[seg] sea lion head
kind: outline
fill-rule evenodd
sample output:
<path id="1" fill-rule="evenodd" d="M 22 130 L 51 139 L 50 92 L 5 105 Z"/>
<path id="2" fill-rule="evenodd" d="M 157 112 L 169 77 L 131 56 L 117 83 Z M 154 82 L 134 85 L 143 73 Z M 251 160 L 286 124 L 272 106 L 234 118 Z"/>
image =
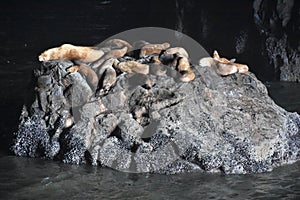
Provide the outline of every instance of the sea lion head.
<path id="1" fill-rule="evenodd" d="M 238 73 L 243 73 L 241 74 L 248 72 L 249 70 L 248 66 L 243 64 L 241 65 L 239 65 L 238 69 Z"/>
<path id="2" fill-rule="evenodd" d="M 170 44 L 166 42 L 162 44 L 164 50 L 165 49 L 166 49 L 170 47 Z"/>
<path id="3" fill-rule="evenodd" d="M 39 61 L 46 61 L 51 60 L 51 58 L 53 54 L 53 50 L 51 49 L 44 51 L 43 53 L 39 55 L 39 58 L 38 56 Z"/>

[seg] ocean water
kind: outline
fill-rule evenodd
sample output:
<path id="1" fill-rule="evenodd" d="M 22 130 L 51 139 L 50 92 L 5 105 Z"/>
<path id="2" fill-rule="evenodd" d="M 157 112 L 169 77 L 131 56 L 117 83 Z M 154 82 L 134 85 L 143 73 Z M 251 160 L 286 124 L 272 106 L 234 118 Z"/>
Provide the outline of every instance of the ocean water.
<path id="1" fill-rule="evenodd" d="M 11 156 L 5 156 L 0 158 L 0 199 L 64 199 L 68 200 L 83 199 L 174 199 L 298 199 L 300 196 L 300 162 L 280 167 L 268 173 L 245 175 L 234 175 L 190 173 L 169 176 L 156 174 L 134 174 L 119 172 L 110 169 L 95 167 L 84 165 L 80 166 L 63 164 L 59 162 L 28 158 L 22 158 Z"/>
<path id="2" fill-rule="evenodd" d="M 0 36 L 1 40 L 0 51 L 0 112 L 0 199 L 156 199 L 300 199 L 300 162 L 280 167 L 269 173 L 245 175 L 234 175 L 191 173 L 168 176 L 156 174 L 134 174 L 119 172 L 111 169 L 81 165 L 69 165 L 54 161 L 38 159 L 17 157 L 12 154 L 9 149 L 12 139 L 12 134 L 17 128 L 19 115 L 24 103 L 29 102 L 32 96 L 32 70 L 39 65 L 37 58 L 38 54 L 45 49 L 65 43 L 70 43 L 91 45 L 97 43 L 114 34 L 132 28 L 146 26 L 160 26 L 168 28 L 185 27 L 184 23 L 179 21 L 175 22 L 174 19 L 180 20 L 181 14 L 176 17 L 175 4 L 164 10 L 157 10 L 158 6 L 165 8 L 168 3 L 172 3 L 176 1 L 168 1 L 158 4 L 159 0 L 144 6 L 136 0 L 112 1 L 74 1 L 70 4 L 57 1 L 27 1 L 19 2 L 15 0 L 0 3 Z M 275 102 L 289 111 L 300 113 L 300 83 L 265 82 L 271 96 Z M 153 12 L 154 16 L 146 15 L 147 12 Z"/>

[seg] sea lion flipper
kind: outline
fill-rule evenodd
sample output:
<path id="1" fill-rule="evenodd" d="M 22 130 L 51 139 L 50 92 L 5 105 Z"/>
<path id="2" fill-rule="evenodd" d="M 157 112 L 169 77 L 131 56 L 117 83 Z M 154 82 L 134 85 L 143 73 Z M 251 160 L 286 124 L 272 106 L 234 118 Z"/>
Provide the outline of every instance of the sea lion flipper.
<path id="1" fill-rule="evenodd" d="M 233 58 L 229 60 L 230 62 L 234 63 L 236 60 L 237 59 Z"/>
<path id="2" fill-rule="evenodd" d="M 213 58 L 219 60 L 220 58 L 219 54 L 218 54 L 217 50 L 214 50 L 213 54 Z"/>

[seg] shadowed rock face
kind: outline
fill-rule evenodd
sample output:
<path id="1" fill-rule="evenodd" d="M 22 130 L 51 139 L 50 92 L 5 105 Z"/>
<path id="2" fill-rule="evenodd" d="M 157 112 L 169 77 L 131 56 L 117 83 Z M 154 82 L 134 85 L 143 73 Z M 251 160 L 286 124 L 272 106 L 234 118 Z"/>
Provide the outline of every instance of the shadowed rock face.
<path id="1" fill-rule="evenodd" d="M 35 100 L 29 109 L 24 108 L 20 120 L 19 130 L 15 134 L 15 140 L 12 149 L 17 156 L 42 157 L 59 160 L 67 163 L 80 164 L 84 163 L 109 167 L 122 171 L 135 172 L 148 172 L 172 174 L 176 173 L 194 171 L 233 173 L 254 173 L 270 171 L 275 167 L 297 160 L 300 156 L 300 119 L 298 114 L 288 112 L 276 105 L 268 95 L 265 86 L 251 73 L 243 74 L 235 74 L 225 77 L 218 76 L 211 68 L 206 67 L 194 66 L 196 77 L 192 82 L 186 83 L 180 82 L 169 76 L 159 76 L 149 75 L 152 80 L 152 88 L 144 87 L 139 79 L 126 74 L 119 75 L 113 88 L 104 96 L 95 97 L 94 93 L 81 75 L 77 72 L 69 74 L 65 70 L 73 63 L 65 61 L 49 61 L 42 64 L 35 72 L 37 79 Z"/>

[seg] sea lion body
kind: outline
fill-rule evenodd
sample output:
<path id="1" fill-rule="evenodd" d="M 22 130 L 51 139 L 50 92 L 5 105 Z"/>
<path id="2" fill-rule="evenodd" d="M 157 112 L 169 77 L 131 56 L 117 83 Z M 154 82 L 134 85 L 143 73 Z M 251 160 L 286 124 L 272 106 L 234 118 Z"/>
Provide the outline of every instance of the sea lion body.
<path id="1" fill-rule="evenodd" d="M 104 71 L 102 83 L 102 87 L 104 90 L 108 90 L 116 81 L 117 79 L 117 75 L 115 69 L 113 67 L 109 67 Z"/>
<path id="2" fill-rule="evenodd" d="M 160 61 L 158 56 L 153 56 L 151 60 L 152 62 L 149 66 L 149 71 L 150 69 L 149 73 L 152 74 L 159 76 L 161 76 L 165 75 L 167 71 L 167 67 L 160 62 L 162 61 Z"/>
<path id="3" fill-rule="evenodd" d="M 111 58 L 120 58 L 124 56 L 127 52 L 128 48 L 126 46 L 120 49 L 113 49 L 107 53 L 98 60 L 90 65 L 94 69 L 99 67 L 107 60 Z"/>
<path id="4" fill-rule="evenodd" d="M 228 69 L 232 71 L 234 73 L 238 72 L 239 73 L 246 73 L 249 69 L 247 65 L 243 64 L 236 63 L 232 62 L 225 58 L 220 58 L 220 57 L 217 51 L 215 50 L 213 54 L 214 61 L 215 60 L 216 60 L 218 65 L 223 68 L 225 68 L 227 64 Z"/>
<path id="5" fill-rule="evenodd" d="M 40 55 L 39 56 L 39 61 L 44 61 L 60 59 L 67 60 L 80 60 L 83 62 L 93 62 L 97 60 L 103 56 L 104 52 L 101 50 L 94 49 L 93 47 L 79 46 L 75 46 L 71 44 L 65 44 L 61 46 L 49 49 L 45 51 Z"/>
<path id="6" fill-rule="evenodd" d="M 89 85 L 90 85 L 91 89 L 95 90 L 96 89 L 98 85 L 99 79 L 97 75 L 89 66 L 85 65 L 74 65 L 76 66 L 72 66 L 67 69 L 69 73 L 70 71 L 71 73 L 78 72 L 86 79 L 86 80 Z"/>
<path id="7" fill-rule="evenodd" d="M 203 67 L 207 66 L 205 67 L 211 67 L 215 65 L 216 65 L 216 61 L 211 57 L 205 57 L 200 59 L 198 64 Z"/>
<path id="8" fill-rule="evenodd" d="M 229 60 L 225 58 L 221 58 L 216 50 L 215 50 L 213 54 L 213 58 L 210 57 L 206 57 L 201 59 L 200 58 L 199 65 L 204 66 L 213 67 L 218 74 L 222 76 L 226 76 L 235 73 L 246 73 L 249 69 L 247 65 L 243 64 L 236 63 Z"/>
<path id="9" fill-rule="evenodd" d="M 133 47 L 135 50 L 140 49 L 144 46 L 150 44 L 150 43 L 144 40 L 137 40 L 139 41 L 135 41 L 133 44 Z"/>
<path id="10" fill-rule="evenodd" d="M 147 55 L 154 54 L 160 54 L 162 50 L 164 50 L 170 47 L 170 44 L 168 43 L 164 43 L 160 44 L 147 44 L 142 47 L 140 53 L 140 57 L 143 57 Z"/>
<path id="11" fill-rule="evenodd" d="M 177 65 L 176 68 L 177 68 L 179 72 L 188 71 L 190 69 L 190 65 L 189 60 L 185 57 L 180 57 L 178 58 L 177 59 L 177 63 L 176 61 Z"/>
<path id="12" fill-rule="evenodd" d="M 145 64 L 142 64 L 136 61 L 127 61 L 125 62 L 121 62 L 115 67 L 118 69 L 122 72 L 133 73 L 133 72 L 143 74 L 149 74 L 149 65 Z"/>
<path id="13" fill-rule="evenodd" d="M 184 57 L 189 58 L 189 54 L 188 53 L 184 48 L 180 47 L 174 47 L 167 49 L 164 53 L 171 55 L 176 55 L 178 57 Z"/>
<path id="14" fill-rule="evenodd" d="M 189 82 L 195 79 L 195 74 L 194 72 L 191 68 L 186 71 L 185 72 L 180 78 L 181 81 L 184 82 Z"/>
<path id="15" fill-rule="evenodd" d="M 193 80 L 194 80 L 195 76 L 195 74 L 193 70 L 191 68 L 189 61 L 187 57 L 179 57 L 178 59 L 178 63 L 177 68 L 181 75 L 182 73 L 182 76 L 180 78 L 181 81 L 184 82 L 189 82 Z"/>
<path id="16" fill-rule="evenodd" d="M 97 73 L 101 83 L 100 82 L 100 87 L 106 90 L 112 86 L 116 81 L 117 77 L 117 74 L 113 66 L 117 59 L 113 58 L 111 58 L 107 60 L 102 64 Z"/>
<path id="17" fill-rule="evenodd" d="M 120 39 L 110 39 L 112 40 L 107 40 L 109 41 L 105 42 L 104 46 L 107 47 L 109 47 L 113 49 L 117 48 L 119 49 L 125 47 L 127 47 L 129 51 L 130 50 L 133 48 L 131 44 L 130 45 L 127 41 Z"/>

